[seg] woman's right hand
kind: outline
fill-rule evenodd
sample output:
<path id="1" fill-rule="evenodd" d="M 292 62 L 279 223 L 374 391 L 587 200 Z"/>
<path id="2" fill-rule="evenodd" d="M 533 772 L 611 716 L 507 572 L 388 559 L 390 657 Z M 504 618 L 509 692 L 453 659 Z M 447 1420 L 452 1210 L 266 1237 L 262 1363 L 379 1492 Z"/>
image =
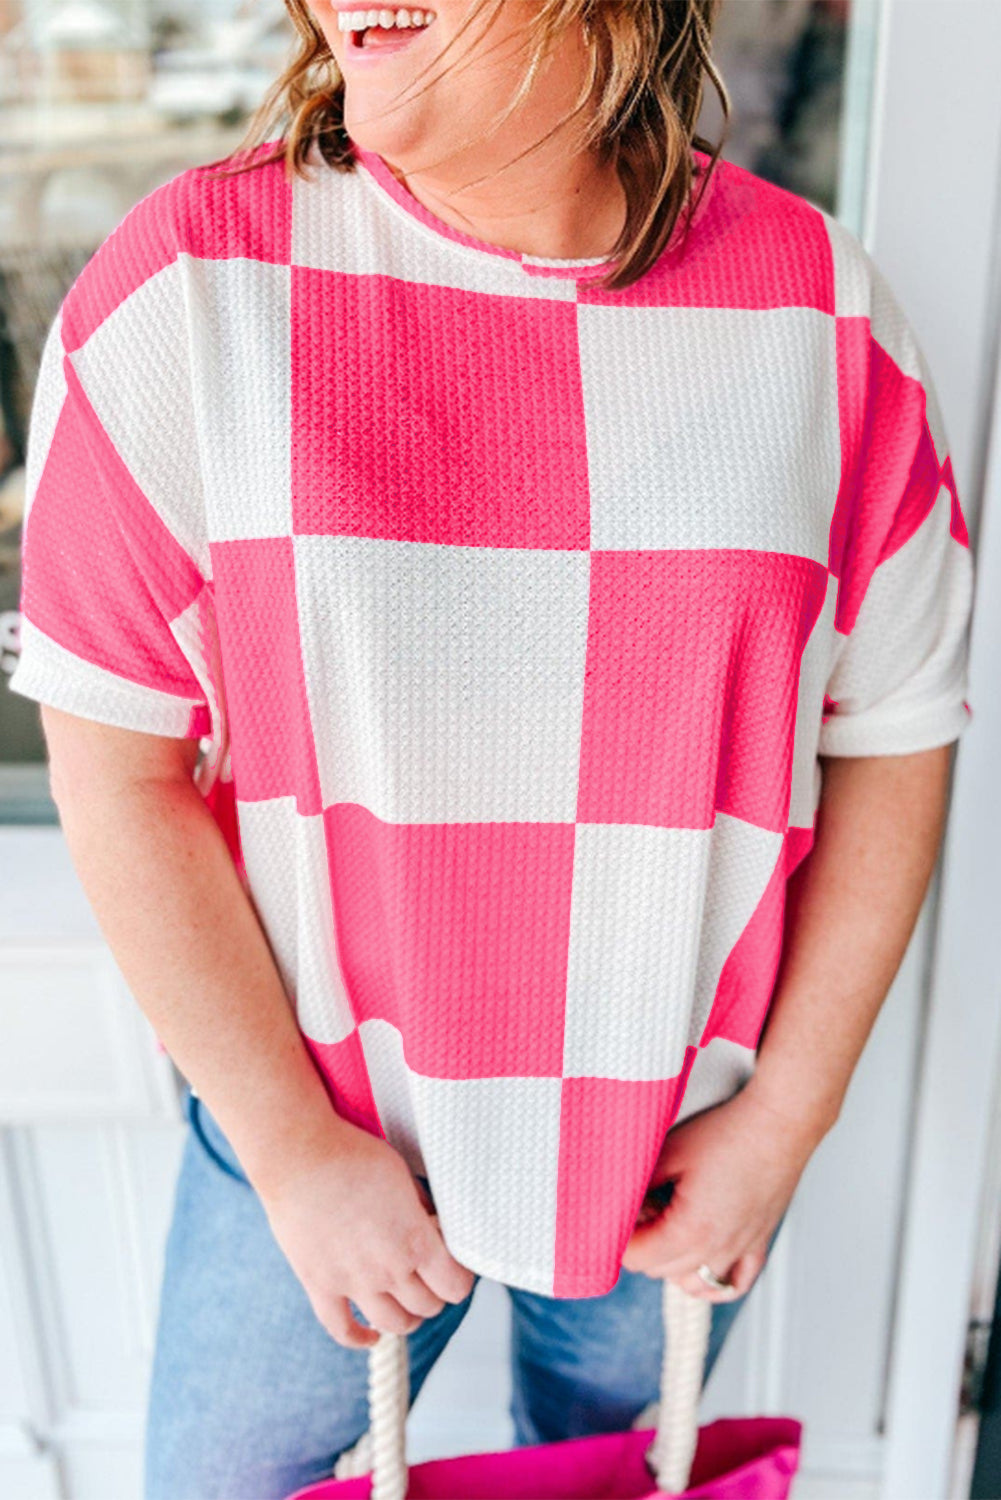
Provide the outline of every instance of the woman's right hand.
<path id="1" fill-rule="evenodd" d="M 289 1162 L 266 1188 L 256 1185 L 275 1238 L 307 1293 L 317 1317 L 336 1342 L 350 1348 L 369 1347 L 382 1331 L 405 1334 L 450 1303 L 460 1303 L 474 1287 L 475 1275 L 452 1257 L 402 1155 L 386 1141 L 339 1118 L 327 1141 L 312 1142 L 300 1160 Z M 353 1315 L 349 1298 L 372 1324 L 367 1328 Z"/>
<path id="2" fill-rule="evenodd" d="M 264 1205 L 276 1238 L 332 1338 L 350 1347 L 369 1346 L 381 1331 L 405 1332 L 470 1292 L 476 1277 L 452 1258 L 403 1158 L 389 1143 L 338 1116 L 306 1043 L 267 937 L 222 831 L 194 780 L 198 741 L 119 728 L 45 706 L 43 719 L 60 822 L 91 905 L 127 984 L 172 1060 L 211 1112 Z M 349 1311 L 349 1297 L 372 1325 L 368 1329 Z"/>

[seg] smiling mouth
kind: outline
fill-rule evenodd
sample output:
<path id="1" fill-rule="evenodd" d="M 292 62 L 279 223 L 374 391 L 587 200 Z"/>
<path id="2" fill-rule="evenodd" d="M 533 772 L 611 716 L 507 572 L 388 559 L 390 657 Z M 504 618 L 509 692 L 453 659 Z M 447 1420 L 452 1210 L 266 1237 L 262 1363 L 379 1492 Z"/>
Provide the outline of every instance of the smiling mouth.
<path id="1" fill-rule="evenodd" d="M 419 32 L 428 28 L 392 29 L 377 27 L 349 32 L 349 44 L 350 51 L 397 51 L 409 47 Z"/>
<path id="2" fill-rule="evenodd" d="M 427 22 L 417 25 L 394 25 L 384 26 L 377 24 L 360 27 L 341 27 L 347 31 L 346 43 L 349 50 L 384 51 L 397 51 L 409 45 L 417 34 L 426 30 L 433 24 L 436 17 L 431 13 Z"/>

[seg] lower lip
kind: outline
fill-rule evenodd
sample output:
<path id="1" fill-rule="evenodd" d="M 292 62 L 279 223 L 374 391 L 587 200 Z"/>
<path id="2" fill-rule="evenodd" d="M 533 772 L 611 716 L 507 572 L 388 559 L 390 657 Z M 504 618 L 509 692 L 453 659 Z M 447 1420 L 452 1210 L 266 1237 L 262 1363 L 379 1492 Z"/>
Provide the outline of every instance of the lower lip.
<path id="1" fill-rule="evenodd" d="M 434 23 L 432 22 L 422 28 L 400 28 L 398 36 L 379 41 L 372 45 L 359 45 L 352 39 L 354 34 L 348 34 L 347 44 L 344 49 L 346 59 L 351 66 L 372 64 L 386 57 L 398 54 L 412 46 L 419 35 L 429 30 Z"/>

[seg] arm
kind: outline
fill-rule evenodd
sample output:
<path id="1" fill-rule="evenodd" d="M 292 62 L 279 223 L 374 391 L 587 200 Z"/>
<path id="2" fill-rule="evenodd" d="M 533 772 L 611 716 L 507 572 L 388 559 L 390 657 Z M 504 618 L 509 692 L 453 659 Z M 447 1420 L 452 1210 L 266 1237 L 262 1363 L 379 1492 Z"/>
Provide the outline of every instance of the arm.
<path id="1" fill-rule="evenodd" d="M 96 917 L 130 988 L 173 1059 L 218 1119 L 265 1205 L 273 1231 L 331 1336 L 349 1346 L 367 1345 L 376 1337 L 349 1313 L 351 1297 L 374 1327 L 403 1333 L 469 1291 L 473 1277 L 450 1256 L 403 1159 L 389 1144 L 344 1120 L 334 1110 L 304 1043 L 263 931 L 215 822 L 191 778 L 198 742 L 118 729 L 42 706 L 53 792 L 71 854 Z"/>
<path id="2" fill-rule="evenodd" d="M 912 754 L 823 758 L 823 783 L 813 850 L 790 877 L 782 959 L 759 1047 L 756 1072 L 736 1097 L 687 1119 L 668 1133 L 652 1182 L 676 1179 L 669 1205 L 660 1217 L 635 1229 L 622 1262 L 627 1268 L 674 1280 L 693 1294 L 720 1301 L 727 1294 L 711 1292 L 694 1273 L 703 1260 L 742 1294 L 749 1290 L 765 1262 L 768 1243 L 814 1150 L 838 1117 L 852 1073 L 910 940 L 938 854 L 945 818 L 951 745 Z"/>
<path id="3" fill-rule="evenodd" d="M 759 1045 L 756 1073 L 751 1082 L 758 1100 L 793 1127 L 821 1136 L 836 1120 L 854 1068 L 910 941 L 937 859 L 945 824 L 951 744 L 908 756 L 822 757 L 823 787 L 816 845 L 788 882 L 788 931 L 775 990 Z"/>

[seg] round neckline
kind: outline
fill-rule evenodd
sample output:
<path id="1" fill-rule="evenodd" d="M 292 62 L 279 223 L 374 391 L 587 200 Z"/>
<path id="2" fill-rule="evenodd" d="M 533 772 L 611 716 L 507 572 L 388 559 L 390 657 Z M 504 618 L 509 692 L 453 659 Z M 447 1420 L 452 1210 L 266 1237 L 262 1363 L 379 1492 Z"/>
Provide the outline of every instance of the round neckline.
<path id="1" fill-rule="evenodd" d="M 368 183 L 430 232 L 467 250 L 514 261 L 528 274 L 542 276 L 561 276 L 580 280 L 606 271 L 611 267 L 612 257 L 574 259 L 539 257 L 488 242 L 455 227 L 431 211 L 402 184 L 381 156 L 352 142 L 352 150 L 357 166 Z"/>

